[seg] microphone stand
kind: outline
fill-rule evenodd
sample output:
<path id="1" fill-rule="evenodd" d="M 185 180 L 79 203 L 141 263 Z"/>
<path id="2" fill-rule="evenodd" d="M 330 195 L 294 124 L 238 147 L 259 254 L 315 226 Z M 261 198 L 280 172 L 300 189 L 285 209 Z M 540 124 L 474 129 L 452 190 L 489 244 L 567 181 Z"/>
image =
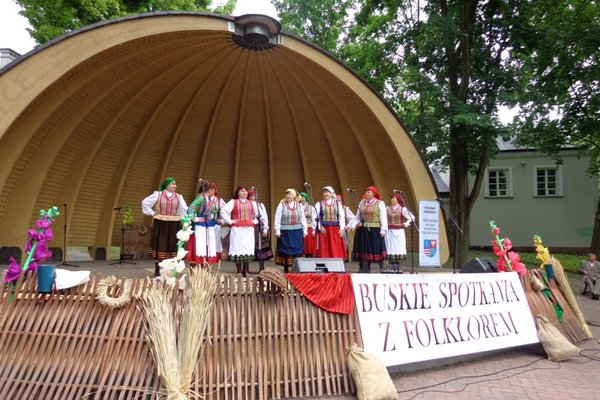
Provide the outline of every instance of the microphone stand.
<path id="1" fill-rule="evenodd" d="M 457 238 L 457 231 L 463 234 L 463 231 L 458 224 L 458 223 L 453 215 L 440 198 L 437 198 L 436 200 L 445 213 L 446 219 L 452 223 L 454 230 L 454 246 L 453 269 L 453 273 L 456 274 L 457 262 L 458 241 Z"/>
<path id="2" fill-rule="evenodd" d="M 125 226 L 122 222 L 121 213 L 121 207 L 117 207 L 116 210 L 118 214 L 119 221 L 121 221 L 121 225 L 120 250 L 119 261 L 111 263 L 109 263 L 109 265 L 120 264 L 136 264 L 135 262 L 127 261 L 126 262 L 124 257 L 125 233 Z"/>
<path id="3" fill-rule="evenodd" d="M 257 207 L 258 227 L 258 242 L 259 246 L 258 251 L 259 271 L 262 271 L 264 268 L 264 263 L 262 251 L 262 217 L 260 204 L 258 194 L 256 187 L 254 187 L 254 191 L 255 199 Z"/>
<path id="4" fill-rule="evenodd" d="M 67 207 L 67 203 L 63 203 L 64 208 L 64 212 L 65 222 L 63 228 L 64 235 L 63 240 L 63 260 L 61 265 L 64 266 L 68 266 L 75 267 L 79 268 L 81 266 L 78 265 L 67 263 L 66 258 L 67 260 Z"/>
<path id="5" fill-rule="evenodd" d="M 398 191 L 398 193 L 401 197 L 408 212 L 410 217 L 411 227 L 411 248 L 412 246 L 411 253 L 411 274 L 414 274 L 414 229 L 416 228 L 419 233 L 419 229 L 417 224 L 415 220 L 414 219 L 414 214 L 412 213 L 407 200 L 402 191 Z"/>

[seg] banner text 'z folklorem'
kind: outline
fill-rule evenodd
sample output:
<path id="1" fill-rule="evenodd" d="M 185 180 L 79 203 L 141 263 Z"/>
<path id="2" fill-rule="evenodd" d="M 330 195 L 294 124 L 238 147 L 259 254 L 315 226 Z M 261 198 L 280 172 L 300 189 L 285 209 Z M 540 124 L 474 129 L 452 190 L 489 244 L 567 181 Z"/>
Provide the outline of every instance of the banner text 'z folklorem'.
<path id="1" fill-rule="evenodd" d="M 433 273 L 422 275 L 353 274 L 352 278 L 356 303 L 365 351 L 375 354 L 381 358 L 386 366 L 390 366 L 488 351 L 534 343 L 538 343 L 537 330 L 520 280 L 516 272 L 477 274 L 455 274 Z"/>

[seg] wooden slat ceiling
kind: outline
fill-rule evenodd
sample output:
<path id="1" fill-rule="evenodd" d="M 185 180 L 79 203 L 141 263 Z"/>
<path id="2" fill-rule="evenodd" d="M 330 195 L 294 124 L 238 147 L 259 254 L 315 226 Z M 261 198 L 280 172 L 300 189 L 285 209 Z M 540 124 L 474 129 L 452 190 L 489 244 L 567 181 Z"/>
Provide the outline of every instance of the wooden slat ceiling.
<path id="1" fill-rule="evenodd" d="M 345 189 L 354 186 L 361 193 L 367 185 L 376 184 L 385 197 L 398 186 L 408 194 L 410 202 L 437 197 L 433 181 L 413 141 L 382 99 L 350 70 L 324 52 L 291 35 L 280 33 L 280 44 L 263 50 L 249 50 L 237 45 L 230 29 L 236 18 L 194 13 L 167 13 L 132 17 L 92 26 L 43 46 L 0 72 L 0 210 L 0 246 L 24 246 L 26 229 L 41 208 L 68 203 L 68 245 L 106 248 L 118 243 L 118 224 L 113 208 L 132 206 L 136 222 L 152 223 L 141 214 L 139 204 L 167 175 L 176 177 L 180 193 L 191 203 L 195 195 L 199 177 L 217 182 L 221 196 L 228 200 L 237 184 L 258 187 L 260 198 L 272 212 L 287 187 L 303 190 L 303 182 L 310 182 L 317 197 L 323 185 L 331 185 L 344 195 L 346 203 L 354 207 L 354 202 Z M 57 227 L 54 246 L 62 246 L 63 234 Z"/>

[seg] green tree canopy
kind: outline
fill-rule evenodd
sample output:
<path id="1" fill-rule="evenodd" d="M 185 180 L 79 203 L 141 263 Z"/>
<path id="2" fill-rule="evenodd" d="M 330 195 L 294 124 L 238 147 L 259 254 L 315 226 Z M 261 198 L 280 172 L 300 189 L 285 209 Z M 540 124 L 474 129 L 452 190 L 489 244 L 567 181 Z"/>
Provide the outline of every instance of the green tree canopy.
<path id="1" fill-rule="evenodd" d="M 182 10 L 193 11 L 208 11 L 223 14 L 231 14 L 235 8 L 237 0 L 228 0 L 224 5 L 211 8 L 212 0 L 15 0 L 24 9 L 19 13 L 27 18 L 32 28 L 27 30 L 38 44 L 44 43 L 67 32 L 98 22 L 126 15 L 156 11 Z"/>
<path id="2" fill-rule="evenodd" d="M 587 0 L 501 1 L 462 0 L 382 0 L 328 1 L 328 6 L 336 9 L 325 12 L 318 7 L 324 2 L 312 0 L 273 1 L 282 18 L 283 27 L 319 44 L 339 57 L 364 78 L 392 104 L 425 154 L 427 161 L 448 168 L 450 172 L 451 209 L 465 233 L 459 238 L 457 263 L 465 264 L 469 245 L 469 215 L 480 191 L 486 166 L 497 151 L 497 138 L 512 139 L 558 157 L 562 144 L 574 144 L 592 156 L 589 173 L 597 175 L 600 169 L 599 91 L 600 13 L 598 2 Z M 505 126 L 498 121 L 501 106 L 515 107 L 520 110 L 513 126 Z M 600 207 L 599 203 L 592 247 L 600 252 Z M 339 28 L 333 35 L 328 32 L 314 32 L 314 26 Z M 469 186 L 468 176 L 475 175 L 475 181 Z"/>
<path id="3" fill-rule="evenodd" d="M 521 34 L 513 46 L 514 56 L 520 63 L 518 73 L 519 89 L 511 100 L 520 110 L 514 122 L 515 129 L 518 134 L 518 143 L 535 148 L 553 156 L 560 163 L 560 150 L 566 145 L 576 145 L 581 154 L 590 155 L 589 175 L 600 177 L 600 5 L 597 1 L 581 0 L 551 0 L 527 4 L 528 20 L 522 25 Z M 597 208 L 591 247 L 596 252 L 600 252 L 600 201 Z"/>

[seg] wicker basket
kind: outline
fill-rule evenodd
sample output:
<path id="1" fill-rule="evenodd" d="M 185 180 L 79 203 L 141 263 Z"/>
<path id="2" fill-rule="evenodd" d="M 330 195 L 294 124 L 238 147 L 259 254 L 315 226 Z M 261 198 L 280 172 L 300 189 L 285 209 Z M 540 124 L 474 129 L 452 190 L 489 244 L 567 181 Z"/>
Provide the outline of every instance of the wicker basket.
<path id="1" fill-rule="evenodd" d="M 276 268 L 268 267 L 259 272 L 257 277 L 259 281 L 263 281 L 263 284 L 259 286 L 265 294 L 275 294 L 283 292 L 289 290 L 289 281 L 285 276 L 283 272 Z"/>

